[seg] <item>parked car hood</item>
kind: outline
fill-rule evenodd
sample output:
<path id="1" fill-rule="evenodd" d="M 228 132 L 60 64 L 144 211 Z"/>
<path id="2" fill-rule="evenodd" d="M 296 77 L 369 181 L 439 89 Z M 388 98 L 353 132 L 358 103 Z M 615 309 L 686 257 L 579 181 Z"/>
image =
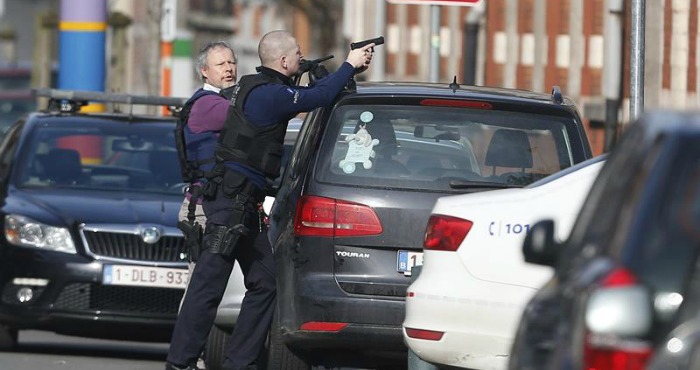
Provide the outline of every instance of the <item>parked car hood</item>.
<path id="1" fill-rule="evenodd" d="M 70 225 L 76 223 L 108 223 L 112 224 L 129 223 L 152 223 L 176 227 L 177 217 L 182 200 L 182 196 L 157 194 L 97 191 L 83 191 L 60 189 L 44 190 L 33 189 L 27 190 L 21 189 L 15 189 L 10 191 L 3 207 L 4 213 L 16 213 L 43 222 L 54 225 Z"/>

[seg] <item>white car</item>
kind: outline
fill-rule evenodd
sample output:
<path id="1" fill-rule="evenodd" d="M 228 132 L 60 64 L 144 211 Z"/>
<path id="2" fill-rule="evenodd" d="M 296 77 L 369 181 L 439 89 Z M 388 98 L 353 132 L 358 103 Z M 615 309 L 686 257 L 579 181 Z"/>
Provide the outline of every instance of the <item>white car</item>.
<path id="1" fill-rule="evenodd" d="M 417 278 L 408 288 L 406 302 L 406 315 L 403 325 L 404 339 L 410 350 L 427 363 L 457 367 L 485 369 L 506 369 L 510 350 L 522 311 L 531 297 L 553 274 L 550 268 L 528 264 L 523 259 L 521 250 L 522 242 L 531 224 L 541 219 L 549 218 L 557 220 L 559 239 L 565 240 L 591 185 L 604 162 L 604 156 L 599 156 L 544 178 L 526 187 L 443 197 L 436 202 L 426 230 L 422 267 Z"/>

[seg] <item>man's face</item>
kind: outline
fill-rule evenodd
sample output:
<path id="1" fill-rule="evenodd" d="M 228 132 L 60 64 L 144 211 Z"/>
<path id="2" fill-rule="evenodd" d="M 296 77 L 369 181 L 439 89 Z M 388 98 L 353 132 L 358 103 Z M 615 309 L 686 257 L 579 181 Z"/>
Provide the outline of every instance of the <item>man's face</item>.
<path id="1" fill-rule="evenodd" d="M 300 63 L 303 56 L 299 46 L 295 41 L 294 46 L 290 51 L 285 54 L 285 58 L 284 62 L 286 65 L 287 75 L 290 76 L 294 75 L 298 72 Z"/>
<path id="2" fill-rule="evenodd" d="M 205 76 L 207 83 L 218 88 L 223 89 L 233 86 L 237 80 L 237 66 L 233 54 L 230 49 L 220 47 L 209 50 L 207 57 L 206 67 L 201 71 L 203 76 Z"/>

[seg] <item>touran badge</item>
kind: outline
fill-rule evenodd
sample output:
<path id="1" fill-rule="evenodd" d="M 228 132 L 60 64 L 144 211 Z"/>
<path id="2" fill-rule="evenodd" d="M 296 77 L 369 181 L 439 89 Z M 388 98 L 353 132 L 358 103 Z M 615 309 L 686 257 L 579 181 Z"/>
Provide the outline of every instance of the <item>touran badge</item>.
<path id="1" fill-rule="evenodd" d="M 147 227 L 143 227 L 140 231 L 140 235 L 143 241 L 148 244 L 153 244 L 157 243 L 160 239 L 162 234 L 160 229 L 156 227 L 151 226 Z"/>

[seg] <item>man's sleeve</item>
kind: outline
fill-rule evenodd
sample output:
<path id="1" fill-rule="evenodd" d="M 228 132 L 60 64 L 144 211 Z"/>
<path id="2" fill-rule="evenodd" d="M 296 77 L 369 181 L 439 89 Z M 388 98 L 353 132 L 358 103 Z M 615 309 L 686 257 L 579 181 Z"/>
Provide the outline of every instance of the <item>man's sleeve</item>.
<path id="1" fill-rule="evenodd" d="M 355 71 L 353 66 L 345 61 L 337 71 L 315 82 L 313 86 L 308 88 L 300 87 L 288 87 L 282 94 L 276 94 L 276 106 L 286 107 L 288 110 L 285 114 L 293 114 L 310 111 L 319 107 L 330 105 L 338 94 L 352 77 Z"/>
<path id="2" fill-rule="evenodd" d="M 330 105 L 338 94 L 352 77 L 355 71 L 353 66 L 345 61 L 337 71 L 319 80 L 311 87 L 288 86 L 277 84 L 268 84 L 252 89 L 244 105 L 244 112 L 249 121 L 255 124 L 264 125 L 273 124 L 302 112 L 308 112 L 318 107 Z"/>
<path id="3" fill-rule="evenodd" d="M 229 105 L 229 101 L 217 95 L 205 95 L 197 100 L 193 105 L 189 115 L 188 126 L 193 133 L 199 133 L 209 131 L 213 131 L 217 132 L 222 130 L 227 114 Z"/>

